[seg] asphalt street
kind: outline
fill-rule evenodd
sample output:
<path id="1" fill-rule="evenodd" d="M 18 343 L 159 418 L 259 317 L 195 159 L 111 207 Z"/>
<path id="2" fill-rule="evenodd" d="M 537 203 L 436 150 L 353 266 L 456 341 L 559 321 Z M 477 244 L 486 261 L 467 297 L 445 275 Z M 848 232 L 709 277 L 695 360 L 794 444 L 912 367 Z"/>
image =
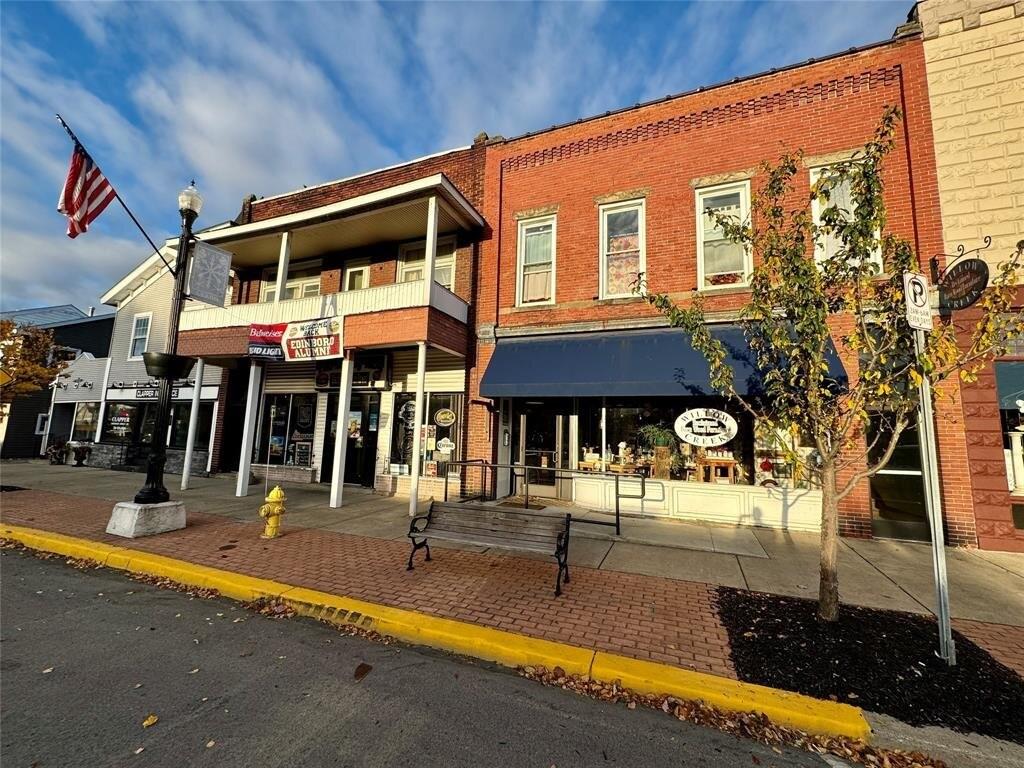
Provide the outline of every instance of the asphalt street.
<path id="1" fill-rule="evenodd" d="M 527 766 L 541 768 L 577 766 L 826 766 L 822 758 L 791 749 L 780 755 L 759 744 L 683 723 L 661 713 L 598 702 L 522 679 L 505 670 L 418 648 L 370 642 L 304 619 L 272 620 L 224 599 L 200 599 L 138 583 L 110 570 L 75 570 L 58 559 L 43 561 L 13 550 L 0 554 L 2 733 L 3 767 L 129 766 Z M 355 672 L 362 663 L 372 668 L 358 681 Z M 159 718 L 149 728 L 142 726 L 149 714 Z"/>

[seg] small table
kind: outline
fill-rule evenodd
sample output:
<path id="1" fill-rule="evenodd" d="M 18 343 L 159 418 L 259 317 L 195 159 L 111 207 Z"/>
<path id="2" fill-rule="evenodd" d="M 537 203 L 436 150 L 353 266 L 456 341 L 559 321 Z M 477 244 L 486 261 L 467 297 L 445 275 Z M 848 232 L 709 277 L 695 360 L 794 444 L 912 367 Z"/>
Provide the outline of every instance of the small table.
<path id="1" fill-rule="evenodd" d="M 734 459 L 716 458 L 704 458 L 697 461 L 697 473 L 699 482 L 715 483 L 720 479 L 725 479 L 729 485 L 736 482 L 738 462 Z"/>

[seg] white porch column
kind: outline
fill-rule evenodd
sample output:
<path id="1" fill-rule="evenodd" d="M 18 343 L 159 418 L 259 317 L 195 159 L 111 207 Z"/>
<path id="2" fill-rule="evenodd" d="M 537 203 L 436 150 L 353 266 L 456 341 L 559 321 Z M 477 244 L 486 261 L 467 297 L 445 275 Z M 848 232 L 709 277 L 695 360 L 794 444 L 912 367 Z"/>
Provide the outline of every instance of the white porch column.
<path id="1" fill-rule="evenodd" d="M 347 430 L 347 420 L 351 402 L 351 398 L 353 375 L 353 359 L 347 354 L 342 361 L 338 405 L 334 453 L 332 471 L 332 480 L 329 506 L 334 509 L 342 506 L 344 478 L 348 437 Z M 329 422 L 330 413 L 327 417 Z"/>
<path id="2" fill-rule="evenodd" d="M 236 496 L 240 497 L 247 496 L 250 476 L 253 446 L 256 428 L 256 421 L 259 408 L 259 397 L 263 368 L 263 363 L 253 359 L 251 365 L 246 397 L 246 408 L 236 488 Z"/>
<path id="3" fill-rule="evenodd" d="M 434 280 L 437 244 L 438 214 L 437 196 L 431 196 L 428 200 L 428 206 L 425 249 L 424 266 L 424 284 L 423 305 L 430 306 L 432 288 L 434 284 Z"/>
<path id="4" fill-rule="evenodd" d="M 94 438 L 94 442 L 99 444 L 100 440 L 102 427 L 105 415 L 106 395 L 112 359 L 108 357 L 102 384 L 101 397 L 99 406 L 96 433 Z"/>
<path id="5" fill-rule="evenodd" d="M 421 464 L 421 458 L 423 441 L 421 435 L 425 406 L 424 400 L 426 353 L 427 349 L 426 342 L 418 342 L 418 355 L 413 434 L 413 449 L 410 482 L 409 516 L 415 516 L 418 512 L 418 492 Z M 430 252 L 429 239 L 428 241 L 428 253 Z"/>
<path id="6" fill-rule="evenodd" d="M 290 258 L 290 243 L 291 233 L 287 231 L 282 233 L 280 246 L 274 303 L 282 301 L 285 293 L 288 277 Z"/>
<path id="7" fill-rule="evenodd" d="M 204 370 L 204 359 L 199 358 L 196 365 L 194 379 L 195 383 L 191 406 L 180 488 L 183 491 L 188 489 L 191 473 L 191 467 L 198 424 L 198 419 Z"/>
<path id="8" fill-rule="evenodd" d="M 206 467 L 206 472 L 209 474 L 212 468 L 212 460 L 219 409 L 219 401 L 215 400 L 213 406 L 210 430 L 208 441 L 208 455 Z"/>
<path id="9" fill-rule="evenodd" d="M 1009 432 L 1011 448 L 1011 452 L 1013 475 L 1011 479 L 1012 490 L 1019 492 L 1024 490 L 1024 432 L 1014 430 Z"/>

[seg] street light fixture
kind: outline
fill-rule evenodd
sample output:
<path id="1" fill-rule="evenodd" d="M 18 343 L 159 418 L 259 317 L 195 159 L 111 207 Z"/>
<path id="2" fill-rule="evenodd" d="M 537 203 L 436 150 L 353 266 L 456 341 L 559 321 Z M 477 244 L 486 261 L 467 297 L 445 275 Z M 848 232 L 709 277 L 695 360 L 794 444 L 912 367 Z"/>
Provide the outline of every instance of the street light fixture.
<path id="1" fill-rule="evenodd" d="M 185 297 L 185 282 L 188 269 L 189 249 L 192 237 L 192 226 L 201 211 L 203 201 L 194 181 L 178 194 L 178 203 L 181 220 L 181 229 L 174 272 L 174 282 L 166 353 L 144 353 L 147 372 L 160 380 L 157 409 L 147 465 L 146 485 L 135 495 L 135 504 L 159 504 L 169 501 L 169 494 L 163 482 L 163 474 L 166 461 L 167 433 L 170 414 L 172 388 L 175 380 L 187 377 L 195 359 L 177 355 L 178 330 L 181 312 Z"/>

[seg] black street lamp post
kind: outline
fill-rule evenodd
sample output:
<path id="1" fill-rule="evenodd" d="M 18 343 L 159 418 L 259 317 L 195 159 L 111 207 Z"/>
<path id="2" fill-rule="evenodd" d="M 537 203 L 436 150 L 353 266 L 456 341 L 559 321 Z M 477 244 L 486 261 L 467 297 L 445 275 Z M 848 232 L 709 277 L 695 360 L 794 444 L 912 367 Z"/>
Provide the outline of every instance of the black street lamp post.
<path id="1" fill-rule="evenodd" d="M 178 328 L 185 295 L 192 227 L 202 207 L 202 198 L 193 182 L 178 194 L 178 201 L 182 224 L 174 272 L 174 280 L 168 336 L 167 353 L 145 353 L 147 372 L 160 380 L 157 409 L 148 459 L 146 481 L 133 500 L 138 504 L 155 504 L 169 501 L 169 493 L 164 485 L 163 474 L 166 461 L 167 432 L 170 416 L 172 388 L 174 380 L 187 377 L 194 359 L 177 357 Z M 202 386 L 197 380 L 195 386 Z"/>

